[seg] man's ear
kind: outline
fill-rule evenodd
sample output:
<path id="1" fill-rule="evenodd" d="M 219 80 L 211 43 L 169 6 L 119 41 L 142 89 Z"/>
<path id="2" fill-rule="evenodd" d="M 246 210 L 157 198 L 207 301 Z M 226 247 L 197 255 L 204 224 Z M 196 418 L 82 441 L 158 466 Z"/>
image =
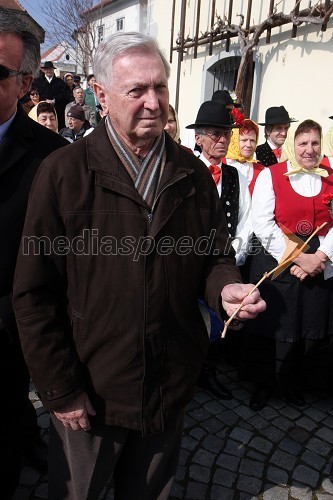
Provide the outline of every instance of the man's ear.
<path id="1" fill-rule="evenodd" d="M 33 77 L 30 75 L 22 75 L 21 78 L 21 84 L 18 91 L 18 99 L 20 99 L 28 92 L 31 87 L 33 81 Z"/>
<path id="2" fill-rule="evenodd" d="M 93 84 L 93 89 L 97 97 L 103 108 L 106 104 L 106 97 L 101 85 L 96 82 L 96 83 Z"/>
<path id="3" fill-rule="evenodd" d="M 200 134 L 195 134 L 195 140 L 197 145 L 200 146 L 202 145 L 202 139 Z"/>

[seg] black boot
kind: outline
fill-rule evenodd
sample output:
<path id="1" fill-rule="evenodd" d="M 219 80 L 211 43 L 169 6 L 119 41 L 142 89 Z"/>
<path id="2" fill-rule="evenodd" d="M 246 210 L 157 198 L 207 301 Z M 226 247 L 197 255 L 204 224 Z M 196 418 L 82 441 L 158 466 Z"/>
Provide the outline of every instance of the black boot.
<path id="1" fill-rule="evenodd" d="M 197 384 L 200 387 L 204 389 L 209 390 L 212 394 L 220 399 L 227 400 L 232 399 L 232 395 L 230 391 L 217 379 L 216 371 L 215 367 L 210 365 L 204 364 L 201 371 Z"/>
<path id="2" fill-rule="evenodd" d="M 254 411 L 259 411 L 264 408 L 267 404 L 267 402 L 272 392 L 272 388 L 269 386 L 261 385 L 257 385 L 256 389 L 252 395 L 249 403 L 249 407 Z"/>

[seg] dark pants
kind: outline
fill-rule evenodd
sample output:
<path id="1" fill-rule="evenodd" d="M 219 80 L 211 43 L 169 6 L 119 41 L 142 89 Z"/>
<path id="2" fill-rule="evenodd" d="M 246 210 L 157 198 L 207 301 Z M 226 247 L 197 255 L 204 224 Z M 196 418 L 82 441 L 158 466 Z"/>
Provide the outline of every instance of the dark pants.
<path id="1" fill-rule="evenodd" d="M 142 433 L 115 426 L 94 426 L 90 432 L 74 431 L 65 426 L 53 416 L 51 420 L 49 451 L 49 500 L 96 500 L 113 476 L 115 500 L 164 500 L 168 498 L 171 490 L 177 468 L 182 435 L 184 411 L 166 431 L 142 438 Z"/>

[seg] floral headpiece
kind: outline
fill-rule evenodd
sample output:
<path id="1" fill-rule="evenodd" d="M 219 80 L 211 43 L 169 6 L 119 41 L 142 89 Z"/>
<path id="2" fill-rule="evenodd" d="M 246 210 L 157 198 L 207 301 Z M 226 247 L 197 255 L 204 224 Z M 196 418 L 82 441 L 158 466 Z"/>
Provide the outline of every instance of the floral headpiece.
<path id="1" fill-rule="evenodd" d="M 234 122 L 237 126 L 243 126 L 245 117 L 244 116 L 237 108 L 233 108 L 235 109 L 232 109 L 231 114 L 233 116 Z"/>

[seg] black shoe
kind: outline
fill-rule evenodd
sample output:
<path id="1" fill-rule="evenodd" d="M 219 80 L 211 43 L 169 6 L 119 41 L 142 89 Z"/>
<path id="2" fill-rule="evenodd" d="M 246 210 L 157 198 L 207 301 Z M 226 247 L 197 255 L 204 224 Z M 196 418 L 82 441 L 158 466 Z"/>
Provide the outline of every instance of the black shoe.
<path id="1" fill-rule="evenodd" d="M 47 472 L 48 468 L 48 446 L 40 435 L 33 440 L 25 445 L 23 450 L 23 454 L 26 465 L 33 467 L 43 473 Z"/>
<path id="2" fill-rule="evenodd" d="M 217 379 L 215 367 L 207 366 L 203 366 L 198 380 L 197 385 L 202 388 L 208 390 L 215 396 L 219 398 L 219 399 L 228 400 L 232 399 L 232 395 L 230 391 Z"/>
<path id="3" fill-rule="evenodd" d="M 258 386 L 252 396 L 249 403 L 249 407 L 254 411 L 259 411 L 264 408 L 267 404 L 268 399 L 272 391 L 271 387 L 265 386 Z"/>
<path id="4" fill-rule="evenodd" d="M 285 389 L 284 393 L 286 400 L 287 401 L 292 404 L 296 406 L 301 407 L 305 405 L 306 404 L 304 398 L 302 394 L 299 390 L 292 386 L 290 386 Z"/>

